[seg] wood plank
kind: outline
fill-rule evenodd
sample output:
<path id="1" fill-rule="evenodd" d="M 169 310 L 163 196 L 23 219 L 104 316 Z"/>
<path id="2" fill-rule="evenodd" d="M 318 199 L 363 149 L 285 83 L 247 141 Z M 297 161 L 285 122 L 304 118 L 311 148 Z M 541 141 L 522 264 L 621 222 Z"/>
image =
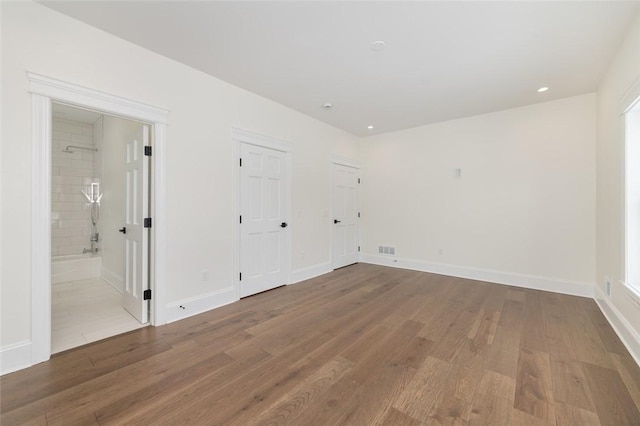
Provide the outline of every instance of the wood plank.
<path id="1" fill-rule="evenodd" d="M 372 347 L 366 352 L 354 357 L 359 363 L 360 368 L 350 372 L 328 392 L 324 400 L 319 400 L 316 405 L 309 407 L 309 413 L 295 419 L 295 424 L 338 424 L 342 423 L 359 424 L 374 424 L 382 421 L 390 407 L 390 402 L 403 388 L 407 381 L 412 378 L 416 370 L 413 365 L 421 364 L 431 343 L 415 335 L 423 326 L 413 321 L 408 321 L 398 330 L 392 331 L 387 341 L 383 343 L 386 347 L 384 349 Z M 386 359 L 378 359 L 382 355 Z M 370 408 L 376 406 L 375 411 Z"/>
<path id="2" fill-rule="evenodd" d="M 515 399 L 513 407 L 519 410 L 549 422 L 555 422 L 555 410 L 552 386 L 550 362 L 548 354 L 526 349 L 521 349 L 518 364 L 518 369 L 516 379 L 516 388 Z"/>
<path id="3" fill-rule="evenodd" d="M 309 358 L 304 355 L 329 337 L 319 332 L 307 334 L 306 339 L 291 347 L 286 356 L 272 357 L 254 366 L 246 365 L 244 371 L 238 371 L 234 377 L 221 381 L 210 378 L 203 378 L 191 386 L 178 392 L 177 396 L 154 411 L 132 422 L 141 421 L 148 423 L 159 423 L 210 422 L 224 424 L 232 418 L 257 407 L 264 408 L 274 401 L 296 384 L 297 380 L 311 374 L 318 366 Z M 224 386 L 212 387 L 210 383 L 224 383 Z M 216 405 L 209 402 L 216 401 Z"/>
<path id="4" fill-rule="evenodd" d="M 280 424 L 291 422 L 296 415 L 307 407 L 313 400 L 326 392 L 332 384 L 341 379 L 344 375 L 355 363 L 339 356 L 323 366 L 304 380 L 296 387 L 284 395 L 268 409 L 264 411 L 258 416 L 252 419 L 247 423 L 238 423 L 241 424 L 251 424 L 255 425 L 264 424 Z M 232 419 L 232 424 L 237 423 L 237 419 Z"/>
<path id="5" fill-rule="evenodd" d="M 407 384 L 415 375 L 417 370 L 411 365 L 421 365 L 427 355 L 423 343 L 417 335 L 418 331 L 422 328 L 422 324 L 412 321 L 406 321 L 403 325 L 394 331 L 392 337 L 385 341 L 386 348 L 382 350 L 374 349 L 375 356 L 371 356 L 367 361 L 360 364 L 362 373 L 366 372 L 365 376 L 358 376 L 357 366 L 348 377 L 363 385 L 353 395 L 352 410 L 346 410 L 336 422 L 354 424 L 375 424 L 380 422 L 391 407 L 391 402 L 400 394 Z M 371 410 L 372 405 L 379 408 L 376 410 Z M 385 358 L 380 359 L 380 354 L 384 354 Z"/>
<path id="6" fill-rule="evenodd" d="M 443 392 L 439 397 L 437 402 L 435 403 L 427 420 L 424 424 L 428 425 L 466 425 L 470 419 L 472 407 L 471 403 L 454 397 L 449 397 Z"/>
<path id="7" fill-rule="evenodd" d="M 524 304 L 525 300 L 525 291 L 524 289 L 516 288 L 510 287 L 512 288 L 509 288 L 507 293 L 506 298 L 513 301 L 523 302 Z"/>
<path id="8" fill-rule="evenodd" d="M 511 300 L 505 300 L 498 325 L 505 328 L 513 330 L 520 331 L 523 320 L 524 303 L 522 302 Z"/>
<path id="9" fill-rule="evenodd" d="M 591 306 L 583 310 L 594 327 L 604 346 L 608 352 L 620 355 L 628 355 L 628 352 L 620 339 L 611 327 L 602 313 L 593 301 Z"/>
<path id="10" fill-rule="evenodd" d="M 640 413 L 620 376 L 617 371 L 591 364 L 583 362 L 582 366 L 590 388 L 597 414 L 602 423 L 606 424 L 627 425 L 636 425 L 640 424 Z"/>
<path id="11" fill-rule="evenodd" d="M 551 367 L 554 398 L 556 402 L 563 402 L 569 405 L 584 409 L 595 413 L 595 408 L 592 401 L 591 393 L 588 387 L 580 362 L 571 360 L 566 361 L 559 359 L 551 355 Z"/>
<path id="12" fill-rule="evenodd" d="M 427 421 L 432 407 L 439 394 L 446 384 L 446 379 L 451 369 L 451 365 L 441 360 L 431 357 L 427 357 L 421 368 L 417 371 L 414 377 L 406 386 L 399 396 L 392 402 L 392 407 L 411 417 L 421 421 Z"/>
<path id="13" fill-rule="evenodd" d="M 550 422 L 534 416 L 514 408 L 511 412 L 511 423 L 509 424 L 516 425 L 539 426 L 553 426 L 557 424 L 554 422 Z"/>
<path id="14" fill-rule="evenodd" d="M 488 349 L 487 360 L 487 369 L 505 375 L 514 379 L 516 378 L 518 360 L 520 352 L 519 350 L 520 332 L 512 329 L 497 326 L 495 336 L 491 344 Z"/>
<path id="15" fill-rule="evenodd" d="M 542 322 L 548 353 L 555 355 L 557 359 L 570 360 L 578 360 L 572 339 L 567 337 L 572 330 L 567 317 L 568 313 L 566 306 L 571 304 L 561 295 L 548 293 L 541 299 L 542 318 Z M 525 328 L 522 333 L 526 332 Z"/>
<path id="16" fill-rule="evenodd" d="M 378 425 L 385 426 L 420 426 L 422 423 L 415 419 L 391 407 L 386 414 L 385 418 Z"/>
<path id="17" fill-rule="evenodd" d="M 612 355 L 612 360 L 621 378 L 625 384 L 629 393 L 634 401 L 639 411 L 640 409 L 640 367 L 634 361 L 628 353 L 626 356 L 618 355 Z"/>
<path id="18" fill-rule="evenodd" d="M 572 326 L 569 332 L 565 333 L 565 338 L 572 342 L 578 360 L 588 363 L 598 365 L 607 368 L 614 368 L 608 351 L 605 347 L 598 333 L 582 308 L 578 306 L 570 305 L 565 308 L 571 313 L 568 317 L 569 322 Z"/>
<path id="19" fill-rule="evenodd" d="M 143 401 L 139 401 L 138 405 L 132 410 L 123 410 L 110 412 L 109 422 L 113 424 L 148 424 L 154 416 L 158 415 L 159 421 L 170 420 L 176 421 L 170 416 L 163 418 L 162 413 L 173 413 L 172 408 L 195 400 L 201 397 L 203 393 L 211 390 L 211 383 L 232 383 L 245 375 L 247 371 L 260 365 L 273 358 L 264 351 L 249 347 L 244 347 L 242 351 L 243 356 L 236 359 L 224 369 L 217 370 L 210 374 L 201 375 L 194 378 L 187 385 L 164 388 L 161 393 Z M 107 406 L 103 409 L 107 412 Z"/>
<path id="20" fill-rule="evenodd" d="M 181 370 L 149 385 L 108 404 L 103 405 L 101 408 L 95 411 L 95 416 L 99 423 L 103 424 L 118 419 L 121 413 L 133 410 L 147 401 L 152 401 L 160 396 L 169 389 L 173 393 L 177 389 L 182 389 L 191 383 L 194 376 L 209 376 L 231 363 L 234 359 L 223 353 L 219 353 L 194 365 L 190 366 L 188 370 Z"/>
<path id="21" fill-rule="evenodd" d="M 600 426 L 601 424 L 596 413 L 561 402 L 556 402 L 556 424 L 559 426 L 571 426 L 575 425 L 588 426 Z"/>
<path id="22" fill-rule="evenodd" d="M 526 348 L 542 352 L 548 352 L 547 341 L 543 324 L 543 318 L 541 298 L 541 292 L 529 290 L 525 291 L 525 301 L 523 315 L 523 326 L 521 331 L 520 346 Z"/>
<path id="23" fill-rule="evenodd" d="M 470 415 L 469 424 L 484 424 L 488 425 L 499 424 L 511 424 L 511 409 L 513 405 L 515 389 L 516 388 L 514 379 L 504 375 L 487 370 L 483 375 L 474 398 Z"/>

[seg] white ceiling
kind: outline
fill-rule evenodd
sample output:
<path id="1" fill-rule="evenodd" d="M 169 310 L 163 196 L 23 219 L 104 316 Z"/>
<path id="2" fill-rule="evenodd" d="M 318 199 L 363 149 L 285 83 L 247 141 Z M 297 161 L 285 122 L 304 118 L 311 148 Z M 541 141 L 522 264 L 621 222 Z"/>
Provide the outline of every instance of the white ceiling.
<path id="1" fill-rule="evenodd" d="M 206 1 L 184 2 L 154 1 L 43 1 L 47 6 L 151 50 L 357 135 L 377 134 L 430 123 L 536 103 L 595 91 L 625 34 L 638 11 L 639 2 L 591 1 L 546 2 L 472 2 L 268 1 Z M 371 43 L 383 39 L 387 48 L 378 52 L 371 50 Z M 541 86 L 550 86 L 550 91 L 540 94 L 535 90 Z M 321 107 L 326 101 L 334 105 L 329 112 Z"/>

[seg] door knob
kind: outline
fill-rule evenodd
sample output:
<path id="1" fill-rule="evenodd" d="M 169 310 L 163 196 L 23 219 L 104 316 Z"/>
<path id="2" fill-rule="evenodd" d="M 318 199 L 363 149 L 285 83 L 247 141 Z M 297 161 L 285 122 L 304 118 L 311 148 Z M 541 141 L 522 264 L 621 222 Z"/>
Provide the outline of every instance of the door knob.
<path id="1" fill-rule="evenodd" d="M 283 228 L 285 228 L 289 225 L 285 222 L 282 222 L 280 226 Z"/>
<path id="2" fill-rule="evenodd" d="M 341 222 L 340 220 L 336 219 L 334 219 L 334 224 L 337 224 Z"/>
<path id="3" fill-rule="evenodd" d="M 124 227 L 118 230 L 118 231 L 124 234 L 126 234 L 126 227 Z"/>

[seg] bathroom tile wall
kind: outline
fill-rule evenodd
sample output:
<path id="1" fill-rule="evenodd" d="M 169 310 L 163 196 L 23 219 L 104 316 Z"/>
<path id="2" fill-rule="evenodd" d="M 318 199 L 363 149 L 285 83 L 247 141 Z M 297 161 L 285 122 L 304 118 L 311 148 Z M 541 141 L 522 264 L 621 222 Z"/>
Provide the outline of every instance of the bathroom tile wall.
<path id="1" fill-rule="evenodd" d="M 100 116 L 93 124 L 93 144 L 97 151 L 93 153 L 93 164 L 94 178 L 93 182 L 101 183 L 100 190 L 102 194 L 104 190 L 102 186 L 103 172 L 103 158 L 104 154 L 103 135 L 103 130 L 104 116 Z M 102 210 L 101 207 L 98 211 L 98 216 L 97 231 L 100 235 L 100 240 L 98 247 L 102 250 L 102 237 L 103 229 Z"/>
<path id="2" fill-rule="evenodd" d="M 84 248 L 90 248 L 89 240 L 91 231 L 90 212 L 89 205 L 81 191 L 86 189 L 94 180 L 94 152 L 89 150 L 72 149 L 74 153 L 66 153 L 62 151 L 69 145 L 73 145 L 93 148 L 93 125 L 85 123 L 54 117 L 52 123 L 52 256 L 58 256 L 76 254 L 81 254 Z"/>

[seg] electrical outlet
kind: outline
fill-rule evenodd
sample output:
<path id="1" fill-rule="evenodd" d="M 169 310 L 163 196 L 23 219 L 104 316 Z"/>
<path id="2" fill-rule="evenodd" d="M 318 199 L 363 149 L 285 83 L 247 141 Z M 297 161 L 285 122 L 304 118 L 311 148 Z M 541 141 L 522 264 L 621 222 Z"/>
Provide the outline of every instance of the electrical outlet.
<path id="1" fill-rule="evenodd" d="M 208 270 L 204 269 L 201 273 L 201 280 L 203 281 L 207 281 L 208 279 Z"/>
<path id="2" fill-rule="evenodd" d="M 610 278 L 605 276 L 605 292 L 608 297 L 611 297 L 611 283 Z"/>

